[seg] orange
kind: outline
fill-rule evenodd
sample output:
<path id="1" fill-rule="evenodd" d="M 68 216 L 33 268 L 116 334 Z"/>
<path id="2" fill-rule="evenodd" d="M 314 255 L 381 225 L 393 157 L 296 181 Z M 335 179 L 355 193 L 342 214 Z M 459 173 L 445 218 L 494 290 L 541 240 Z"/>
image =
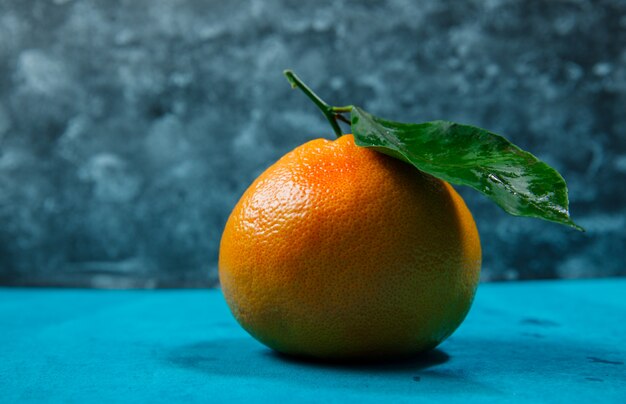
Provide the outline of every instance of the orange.
<path id="1" fill-rule="evenodd" d="M 469 310 L 478 282 L 481 263 L 481 248 L 475 223 L 463 200 L 449 184 L 419 171 L 410 165 L 372 150 L 355 146 L 353 135 L 345 135 L 334 141 L 319 139 L 311 141 L 288 153 L 256 179 L 243 195 L 227 221 L 220 245 L 219 270 L 222 289 L 230 309 L 241 326 L 262 343 L 282 353 L 329 359 L 386 357 L 412 354 L 433 348 L 450 335 L 461 323 Z"/>

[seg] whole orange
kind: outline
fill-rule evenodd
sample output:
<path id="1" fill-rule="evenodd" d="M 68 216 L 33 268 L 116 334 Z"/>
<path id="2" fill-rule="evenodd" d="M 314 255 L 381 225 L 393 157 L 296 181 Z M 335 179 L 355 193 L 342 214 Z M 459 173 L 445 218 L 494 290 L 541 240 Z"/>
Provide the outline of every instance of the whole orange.
<path id="1" fill-rule="evenodd" d="M 355 146 L 353 135 L 344 135 L 334 141 L 319 139 L 308 142 L 287 154 L 258 177 L 243 195 L 228 219 L 221 241 L 219 263 L 220 281 L 225 298 L 237 321 L 255 338 L 279 352 L 321 358 L 365 358 L 407 355 L 433 348 L 454 332 L 468 312 L 478 283 L 481 263 L 481 247 L 475 223 L 463 200 L 449 184 L 419 171 L 410 165 L 372 150 Z"/>

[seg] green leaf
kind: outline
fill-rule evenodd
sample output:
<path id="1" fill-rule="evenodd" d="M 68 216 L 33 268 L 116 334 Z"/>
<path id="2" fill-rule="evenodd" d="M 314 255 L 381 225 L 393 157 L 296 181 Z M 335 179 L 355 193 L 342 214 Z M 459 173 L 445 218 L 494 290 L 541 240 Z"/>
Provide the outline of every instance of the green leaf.
<path id="1" fill-rule="evenodd" d="M 357 145 L 371 148 L 409 163 L 422 171 L 453 184 L 470 186 L 486 195 L 507 212 L 513 215 L 535 217 L 567 225 L 582 231 L 584 230 L 570 219 L 568 209 L 568 199 L 566 183 L 558 172 L 531 154 L 514 145 L 503 137 L 480 128 L 446 121 L 436 121 L 414 124 L 393 122 L 376 117 L 355 106 L 351 112 L 351 127 Z"/>

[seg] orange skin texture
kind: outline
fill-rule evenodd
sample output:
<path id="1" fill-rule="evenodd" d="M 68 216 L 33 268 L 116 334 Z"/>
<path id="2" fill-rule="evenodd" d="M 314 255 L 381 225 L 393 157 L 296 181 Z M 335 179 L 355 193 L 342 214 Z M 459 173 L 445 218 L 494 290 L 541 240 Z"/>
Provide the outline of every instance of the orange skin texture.
<path id="1" fill-rule="evenodd" d="M 308 142 L 287 154 L 258 177 L 243 195 L 228 219 L 220 245 L 219 271 L 222 290 L 232 313 L 245 330 L 262 343 L 282 353 L 329 359 L 373 358 L 410 355 L 433 348 L 454 332 L 468 313 L 478 283 L 481 264 L 481 250 L 478 232 L 472 216 L 461 197 L 448 183 L 423 173 L 405 163 L 372 150 L 355 146 L 353 135 L 345 135 L 334 141 L 319 139 Z"/>

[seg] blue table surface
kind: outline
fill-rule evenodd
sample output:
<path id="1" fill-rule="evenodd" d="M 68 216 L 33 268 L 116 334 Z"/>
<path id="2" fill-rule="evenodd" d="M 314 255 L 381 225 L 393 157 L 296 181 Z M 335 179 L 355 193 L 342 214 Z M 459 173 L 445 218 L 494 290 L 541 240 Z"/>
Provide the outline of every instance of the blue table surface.
<path id="1" fill-rule="evenodd" d="M 339 364 L 304 362 L 277 355 L 247 335 L 232 318 L 219 290 L 109 291 L 53 289 L 0 289 L 0 401 L 5 403 L 31 401 L 59 402 L 122 401 L 126 402 L 235 401 L 362 402 L 388 400 L 395 402 L 486 402 L 626 402 L 626 278 L 586 281 L 554 281 L 481 284 L 472 310 L 460 329 L 434 352 L 407 361 L 367 364 Z"/>

